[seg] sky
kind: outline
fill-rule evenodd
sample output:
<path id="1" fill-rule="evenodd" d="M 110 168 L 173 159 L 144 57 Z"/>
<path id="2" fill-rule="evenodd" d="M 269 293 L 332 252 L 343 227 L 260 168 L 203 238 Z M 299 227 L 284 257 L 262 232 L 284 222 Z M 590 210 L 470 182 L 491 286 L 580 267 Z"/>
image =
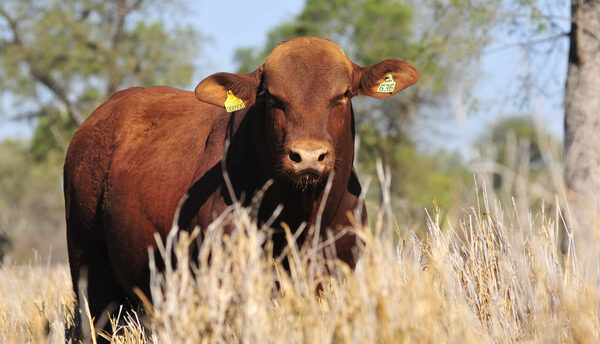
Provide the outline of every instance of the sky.
<path id="1" fill-rule="evenodd" d="M 248 1 L 222 0 L 197 1 L 191 0 L 193 3 L 197 3 L 200 8 L 195 9 L 193 15 L 194 20 L 193 24 L 203 33 L 209 36 L 212 42 L 205 44 L 203 52 L 207 57 L 206 65 L 199 67 L 200 79 L 214 72 L 235 72 L 236 68 L 233 55 L 236 48 L 245 47 L 262 47 L 266 41 L 267 32 L 280 23 L 290 20 L 303 9 L 304 1 L 300 0 L 270 0 Z"/>
<path id="2" fill-rule="evenodd" d="M 518 115 L 528 115 L 533 117 L 535 123 L 555 136 L 560 141 L 563 137 L 563 121 L 564 115 L 563 98 L 568 62 L 568 42 L 566 38 L 547 44 L 535 46 L 536 51 L 551 52 L 538 54 L 528 54 L 518 47 L 498 49 L 511 43 L 501 38 L 486 50 L 491 53 L 485 53 L 481 60 L 481 76 L 473 90 L 482 108 L 465 119 L 461 117 L 459 109 L 454 121 L 447 124 L 449 128 L 455 127 L 461 137 L 457 141 L 458 148 L 464 155 L 471 148 L 467 147 L 474 142 L 481 136 L 484 129 L 494 124 L 499 118 Z M 523 79 L 527 70 L 531 72 L 535 86 L 529 91 L 523 88 Z M 529 101 L 524 103 L 522 96 L 527 92 L 531 92 Z M 497 36 L 503 36 L 499 32 Z"/>
<path id="3" fill-rule="evenodd" d="M 558 137 L 562 139 L 562 93 L 567 64 L 565 52 L 560 52 L 548 57 L 548 61 L 533 60 L 517 48 L 500 48 L 510 39 L 501 32 L 495 32 L 497 42 L 482 56 L 480 76 L 472 91 L 483 106 L 478 112 L 465 116 L 465 105 L 458 101 L 458 96 L 451 100 L 449 108 L 443 110 L 451 113 L 451 117 L 437 123 L 435 128 L 422 128 L 431 131 L 420 136 L 426 139 L 417 141 L 421 148 L 432 150 L 443 149 L 460 151 L 468 160 L 472 152 L 471 147 L 473 142 L 491 125 L 500 117 L 515 114 L 533 113 L 543 126 Z M 177 18 L 178 22 L 195 26 L 208 40 L 202 44 L 198 59 L 197 82 L 215 72 L 234 72 L 236 68 L 234 57 L 235 49 L 241 47 L 260 47 L 264 45 L 267 32 L 278 24 L 291 19 L 300 12 L 304 4 L 304 0 L 285 0 L 237 1 L 231 0 L 207 1 L 185 0 L 186 18 Z M 541 64 L 545 67 L 536 74 L 551 76 L 537 81 L 551 90 L 545 95 L 536 95 L 528 105 L 519 104 L 516 94 L 520 93 L 518 77 L 528 68 L 535 68 Z M 21 123 L 10 123 L 0 121 L 0 139 L 8 137 L 25 137 L 31 135 L 31 126 Z M 6 111 L 6 97 L 0 97 L 0 105 Z M 453 91 L 460 92 L 466 85 L 457 84 Z M 169 12 L 157 15 L 170 16 Z M 168 21 L 173 18 L 162 18 Z"/>

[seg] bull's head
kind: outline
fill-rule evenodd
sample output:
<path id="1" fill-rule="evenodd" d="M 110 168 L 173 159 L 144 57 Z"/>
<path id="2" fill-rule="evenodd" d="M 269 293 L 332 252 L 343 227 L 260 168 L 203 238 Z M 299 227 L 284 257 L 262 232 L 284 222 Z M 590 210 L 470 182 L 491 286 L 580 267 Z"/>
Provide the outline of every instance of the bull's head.
<path id="1" fill-rule="evenodd" d="M 265 109 L 265 139 L 275 159 L 273 168 L 277 170 L 279 176 L 303 187 L 313 185 L 322 181 L 339 165 L 351 166 L 353 157 L 352 112 L 350 99 L 357 95 L 366 95 L 376 98 L 386 98 L 415 83 L 418 78 L 418 71 L 408 63 L 398 60 L 387 60 L 365 68 L 359 67 L 348 59 L 340 47 L 330 41 L 311 37 L 289 39 L 278 45 L 267 58 L 265 63 L 254 72 L 246 74 L 217 73 L 206 78 L 196 87 L 195 94 L 199 100 L 220 106 L 224 105 L 229 91 L 248 106 L 254 103 L 259 104 Z"/>

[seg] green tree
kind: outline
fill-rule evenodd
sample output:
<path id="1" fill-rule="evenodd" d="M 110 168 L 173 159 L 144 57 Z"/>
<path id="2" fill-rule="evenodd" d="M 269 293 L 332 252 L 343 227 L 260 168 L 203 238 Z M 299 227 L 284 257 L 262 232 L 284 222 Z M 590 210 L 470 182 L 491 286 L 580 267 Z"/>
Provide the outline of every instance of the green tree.
<path id="1" fill-rule="evenodd" d="M 480 160 L 474 163 L 476 167 L 476 172 L 491 173 L 491 184 L 497 196 L 506 204 L 516 203 L 522 213 L 526 213 L 532 209 L 539 209 L 543 202 L 548 208 L 553 206 L 555 202 L 555 195 L 561 192 L 561 149 L 559 140 L 553 135 L 535 123 L 531 116 L 520 115 L 502 118 L 497 121 L 475 141 L 475 148 L 482 152 Z"/>
<path id="2" fill-rule="evenodd" d="M 540 132 L 530 116 L 513 116 L 502 118 L 493 125 L 489 133 L 485 133 L 483 138 L 479 141 L 490 141 L 497 150 L 496 161 L 499 163 L 505 163 L 510 159 L 508 150 L 513 147 L 508 147 L 512 144 L 516 149 L 526 153 L 525 159 L 526 159 L 530 170 L 535 173 L 548 167 L 548 162 L 544 159 L 543 154 L 549 151 L 558 152 L 558 140 L 550 134 L 546 132 Z"/>
<path id="3" fill-rule="evenodd" d="M 10 108 L 12 113 L 2 114 L 5 119 L 35 119 L 38 124 L 35 135 L 33 149 L 39 149 L 38 155 L 44 155 L 48 149 L 65 148 L 75 128 L 82 123 L 93 109 L 119 89 L 135 85 L 148 86 L 157 84 L 178 85 L 188 85 L 193 71 L 193 61 L 197 54 L 198 33 L 189 27 L 167 26 L 158 20 L 152 20 L 151 5 L 158 5 L 158 0 L 50 0 L 42 2 L 31 0 L 5 0 L 0 3 L 0 90 L 10 95 L 14 102 Z"/>
<path id="4" fill-rule="evenodd" d="M 54 262 L 66 262 L 66 241 L 64 235 L 64 207 L 62 199 L 62 166 L 63 154 L 55 151 L 45 158 L 44 163 L 34 160 L 30 152 L 29 143 L 22 140 L 17 141 L 5 140 L 0 145 L 0 236 L 10 240 L 3 245 L 0 238 L 0 246 L 4 246 L 4 253 L 9 253 L 14 261 L 22 262 L 30 259 L 35 249 L 44 258 L 50 257 Z"/>

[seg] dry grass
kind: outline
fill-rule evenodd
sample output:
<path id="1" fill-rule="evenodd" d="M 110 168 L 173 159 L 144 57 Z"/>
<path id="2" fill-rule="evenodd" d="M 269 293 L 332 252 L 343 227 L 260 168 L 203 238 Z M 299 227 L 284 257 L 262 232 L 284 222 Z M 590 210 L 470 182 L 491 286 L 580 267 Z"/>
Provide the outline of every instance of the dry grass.
<path id="1" fill-rule="evenodd" d="M 50 267 L 36 264 L 28 266 L 0 266 L 0 343 L 64 343 L 65 329 L 73 323 L 72 309 L 74 300 L 74 296 L 71 291 L 71 283 L 67 267 Z"/>
<path id="2" fill-rule="evenodd" d="M 442 230 L 434 217 L 427 225 L 429 234 L 423 239 L 402 236 L 393 243 L 380 237 L 388 237 L 382 223 L 386 216 L 381 216 L 376 230 L 355 227 L 367 244 L 363 255 L 354 273 L 328 260 L 308 265 L 306 258 L 314 254 L 290 247 L 288 254 L 291 270 L 289 274 L 284 271 L 280 262 L 269 258 L 262 247 L 268 236 L 266 231 L 258 229 L 245 208 L 234 208 L 210 228 L 197 258 L 189 255 L 189 246 L 195 239 L 195 234 L 173 232 L 163 247 L 164 257 L 177 256 L 178 268 L 153 274 L 152 289 L 153 309 L 148 312 L 148 320 L 122 315 L 113 337 L 115 343 L 386 343 L 585 342 L 600 342 L 600 291 L 596 271 L 577 265 L 572 256 L 563 257 L 559 252 L 559 212 L 548 217 L 542 212 L 536 215 L 518 214 L 513 210 L 503 211 L 497 203 L 491 203 L 484 197 L 475 207 L 464 211 L 463 219 L 457 227 Z M 63 342 L 64 328 L 69 323 L 72 300 L 66 267 L 52 269 L 35 266 L 26 268 L 11 266 L 0 268 L 0 343 L 41 342 Z M 227 222 L 236 228 L 232 236 L 223 238 L 220 229 Z M 320 281 L 323 287 L 322 295 L 315 297 L 315 286 Z M 333 274 L 324 274 L 326 266 Z"/>

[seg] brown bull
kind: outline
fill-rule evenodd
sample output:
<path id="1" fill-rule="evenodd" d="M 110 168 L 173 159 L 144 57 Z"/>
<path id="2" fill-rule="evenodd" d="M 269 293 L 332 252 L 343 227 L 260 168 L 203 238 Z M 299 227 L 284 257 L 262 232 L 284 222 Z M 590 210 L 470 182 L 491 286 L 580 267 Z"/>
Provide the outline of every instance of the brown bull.
<path id="1" fill-rule="evenodd" d="M 304 223 L 314 227 L 328 177 L 333 174 L 331 187 L 317 231 L 322 236 L 326 228 L 336 233 L 351 224 L 348 214 L 360 206 L 358 200 L 361 188 L 353 167 L 354 137 L 355 132 L 351 98 L 357 94 L 385 99 L 417 81 L 418 74 L 414 67 L 400 60 L 389 60 L 364 68 L 352 63 L 338 46 L 327 40 L 307 37 L 291 39 L 278 45 L 259 69 L 249 74 L 216 73 L 204 79 L 193 93 L 167 87 L 133 88 L 118 92 L 96 110 L 75 134 L 69 147 L 64 168 L 64 179 L 69 260 L 73 285 L 77 293 L 81 269 L 87 269 L 89 306 L 92 316 L 98 318 L 110 303 L 122 303 L 133 297 L 132 288 L 138 287 L 147 294 L 149 281 L 148 247 L 156 247 L 155 232 L 165 239 L 170 229 L 178 203 L 187 192 L 189 197 L 182 207 L 179 226 L 187 230 L 197 226 L 205 228 L 233 202 L 223 179 L 222 162 L 225 142 L 230 141 L 226 164 L 236 198 L 247 201 L 269 180 L 275 181 L 265 195 L 258 212 L 259 222 L 267 220 L 280 203 L 284 208 L 274 224 L 286 223 L 294 230 Z M 353 267 L 356 261 L 357 237 L 347 231 L 334 243 L 338 258 Z M 272 238 L 276 253 L 286 245 L 285 237 L 276 234 Z M 308 242 L 306 229 L 298 239 L 298 245 Z M 229 96 L 228 106 L 232 113 L 227 112 L 224 105 Z"/>

